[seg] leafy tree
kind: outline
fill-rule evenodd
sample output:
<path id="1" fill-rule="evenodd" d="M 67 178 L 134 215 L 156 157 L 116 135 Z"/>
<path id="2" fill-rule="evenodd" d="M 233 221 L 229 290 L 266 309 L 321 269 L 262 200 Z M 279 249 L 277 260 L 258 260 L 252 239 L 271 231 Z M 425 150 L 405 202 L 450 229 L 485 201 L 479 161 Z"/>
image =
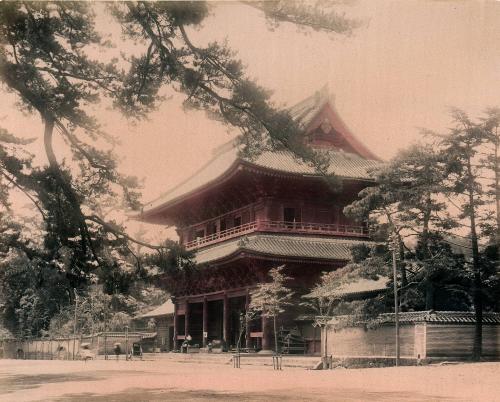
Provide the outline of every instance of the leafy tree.
<path id="1" fill-rule="evenodd" d="M 412 239 L 417 239 L 420 249 L 421 264 L 417 269 L 430 270 L 432 266 L 431 256 L 429 252 L 429 240 L 433 233 L 439 233 L 454 226 L 446 211 L 446 205 L 440 197 L 444 187 L 444 163 L 440 154 L 436 152 L 431 145 L 415 145 L 403 151 L 385 165 L 372 173 L 377 185 L 363 190 L 359 193 L 360 198 L 345 208 L 344 212 L 348 215 L 358 219 L 363 219 L 368 216 L 372 231 L 379 234 L 380 240 L 387 241 L 388 230 L 395 233 L 398 243 L 398 267 L 402 277 L 401 286 L 406 290 L 408 283 L 407 277 L 408 269 L 408 262 L 406 258 L 407 247 L 404 243 Z M 432 275 L 424 275 L 426 290 L 426 309 L 434 308 L 433 302 L 435 282 L 431 281 Z"/>
<path id="2" fill-rule="evenodd" d="M 66 290 L 66 278 L 52 265 L 38 258 L 28 260 L 25 256 L 14 253 L 9 253 L 0 265 L 0 292 L 4 301 L 2 314 L 5 325 L 15 334 L 21 336 L 37 336 L 41 330 L 48 328 L 51 317 L 68 301 L 69 296 Z"/>
<path id="3" fill-rule="evenodd" d="M 401 306 L 407 310 L 426 310 L 465 311 L 469 310 L 471 306 L 471 299 L 469 293 L 471 278 L 465 267 L 467 266 L 465 256 L 461 253 L 438 233 L 430 232 L 424 241 L 419 239 L 414 249 L 407 254 L 407 260 L 412 271 L 411 281 L 405 290 L 405 295 Z M 432 284 L 432 292 L 429 296 L 429 284 Z"/>
<path id="4" fill-rule="evenodd" d="M 376 280 L 381 276 L 387 277 L 389 273 L 388 268 L 389 262 L 385 248 L 378 246 L 359 245 L 350 250 L 353 255 L 353 261 L 341 268 L 328 272 L 323 273 L 318 284 L 313 287 L 311 291 L 307 295 L 303 296 L 306 301 L 306 305 L 313 308 L 320 317 L 327 317 L 329 320 L 338 314 L 337 307 L 344 297 L 342 290 L 345 286 L 361 279 L 369 279 Z M 355 320 L 360 317 L 354 317 Z"/>
<path id="5" fill-rule="evenodd" d="M 166 83 L 187 94 L 185 106 L 205 110 L 208 115 L 240 130 L 242 135 L 240 139 L 246 153 L 252 155 L 265 147 L 286 148 L 315 167 L 327 176 L 327 157 L 304 146 L 302 139 L 303 127 L 286 111 L 276 108 L 270 101 L 270 92 L 259 86 L 246 76 L 242 63 L 231 49 L 221 43 L 211 43 L 202 48 L 191 40 L 189 31 L 202 23 L 209 13 L 208 3 L 202 2 L 167 2 L 159 3 L 141 2 L 133 3 L 114 3 L 112 11 L 122 26 L 123 33 L 134 40 L 145 42 L 146 48 L 142 56 L 133 59 L 133 67 L 128 76 L 133 83 L 129 88 L 134 97 L 145 97 L 154 101 L 157 91 Z M 279 2 L 244 3 L 263 10 L 267 18 L 275 22 L 291 22 L 302 26 L 340 34 L 347 34 L 359 25 L 356 21 L 350 20 L 332 10 L 322 13 L 318 7 L 306 6 L 305 2 Z M 140 81 L 133 81 L 136 76 L 141 77 Z"/>
<path id="6" fill-rule="evenodd" d="M 243 3 L 263 11 L 272 27 L 276 27 L 285 22 L 291 23 L 303 30 L 312 28 L 313 30 L 329 33 L 351 35 L 354 29 L 358 28 L 362 25 L 361 21 L 353 19 L 348 19 L 336 10 L 337 3 L 335 2 L 318 0 L 314 1 L 299 1 L 275 0 L 273 1 L 245 1 Z"/>
<path id="7" fill-rule="evenodd" d="M 485 140 L 483 155 L 480 162 L 491 175 L 483 179 L 491 181 L 489 188 L 486 193 L 494 202 L 496 211 L 496 216 L 488 216 L 482 224 L 486 234 L 490 234 L 494 243 L 498 244 L 500 237 L 500 108 L 490 108 L 486 110 L 485 116 L 481 120 L 481 126 L 484 132 Z M 496 228 L 488 222 L 489 219 L 494 220 L 496 224 Z"/>
<path id="8" fill-rule="evenodd" d="M 454 195 L 457 200 L 454 204 L 459 212 L 457 219 L 466 221 L 465 225 L 470 232 L 470 237 L 472 256 L 473 284 L 473 298 L 476 323 L 473 350 L 473 358 L 477 360 L 481 358 L 482 344 L 483 284 L 482 273 L 482 263 L 479 248 L 479 242 L 481 234 L 479 230 L 479 217 L 480 209 L 485 203 L 485 193 L 481 179 L 484 175 L 484 166 L 477 163 L 480 151 L 485 142 L 485 132 L 479 124 L 473 122 L 463 111 L 453 110 L 452 115 L 455 125 L 451 130 L 450 134 L 442 139 L 442 152 L 447 158 L 446 170 L 447 176 L 448 192 Z"/>
<path id="9" fill-rule="evenodd" d="M 94 213 L 100 203 L 117 197 L 117 189 L 121 187 L 124 198 L 131 205 L 137 204 L 137 195 L 134 191 L 134 180 L 118 174 L 112 153 L 90 144 L 95 141 L 109 139 L 87 112 L 89 105 L 98 101 L 100 93 L 118 96 L 122 82 L 121 74 L 113 63 L 105 64 L 89 58 L 86 52 L 90 46 L 107 46 L 95 30 L 92 9 L 88 3 L 47 3 L 16 2 L 0 5 L 0 78 L 6 90 L 17 94 L 21 109 L 38 114 L 43 122 L 43 141 L 49 166 L 42 168 L 33 167 L 29 158 L 15 160 L 3 147 L 0 164 L 2 179 L 24 192 L 37 207 L 44 222 L 45 235 L 43 248 L 36 250 L 50 264 L 59 264 L 59 270 L 65 270 L 71 288 L 77 288 L 92 281 L 96 265 L 103 270 L 106 263 L 102 254 L 107 246 L 115 246 L 118 241 L 122 249 L 128 249 L 117 225 L 101 221 Z M 71 166 L 58 161 L 52 145 L 56 129 L 72 151 L 74 162 Z M 2 131 L 2 141 L 22 145 L 22 141 Z M 108 233 L 115 234 L 115 241 L 109 238 Z"/>
<path id="10" fill-rule="evenodd" d="M 286 281 L 291 280 L 283 272 L 285 264 L 269 270 L 269 275 L 272 281 L 265 283 L 261 283 L 251 292 L 249 310 L 258 313 L 265 318 L 271 318 L 273 321 L 273 326 L 275 349 L 275 353 L 279 353 L 278 343 L 277 318 L 285 311 L 284 307 L 291 304 L 290 302 L 293 292 L 285 286 Z"/>
<path id="11" fill-rule="evenodd" d="M 43 221 L 43 246 L 31 247 L 19 242 L 8 244 L 4 247 L 17 247 L 28 256 L 27 267 L 33 267 L 32 259 L 39 258 L 65 277 L 64 285 L 71 301 L 72 289 L 84 289 L 91 283 L 103 281 L 107 292 L 127 291 L 127 284 L 133 276 L 131 263 L 141 272 L 141 261 L 131 247 L 130 242 L 155 250 L 163 250 L 165 245 L 152 245 L 127 235 L 120 224 L 106 221 L 102 213 L 103 204 L 118 208 L 138 206 L 137 180 L 119 174 L 113 152 L 102 147 L 107 143 L 112 146 L 113 140 L 101 128 L 91 113 L 92 107 L 106 98 L 128 117 L 142 118 L 162 101 L 162 88 L 169 87 L 186 94 L 186 105 L 206 110 L 212 116 L 240 129 L 243 143 L 249 153 L 255 152 L 257 140 L 265 137 L 267 146 L 288 148 L 325 172 L 326 161 L 303 147 L 299 140 L 300 124 L 292 119 L 288 112 L 280 111 L 269 102 L 270 93 L 246 77 L 241 63 L 226 45 L 212 43 L 205 47 L 198 47 L 190 40 L 189 29 L 198 27 L 209 14 L 209 5 L 204 2 L 120 2 L 107 6 L 123 29 L 125 39 L 142 47 L 138 55 L 125 55 L 123 60 L 100 61 L 90 56 L 96 50 L 104 50 L 112 44 L 98 33 L 95 26 L 95 4 L 80 2 L 9 2 L 0 4 L 0 78 L 3 90 L 15 94 L 21 110 L 38 115 L 44 127 L 38 135 L 43 141 L 49 167 L 34 167 L 30 155 L 19 157 L 8 148 L 14 146 L 22 148 L 26 143 L 5 131 L 0 132 L 0 183 L 19 190 L 34 204 Z M 306 7 L 304 2 L 278 2 L 249 5 L 261 8 L 269 20 L 294 23 L 301 26 L 347 35 L 358 24 L 332 11 L 318 12 L 318 7 Z M 53 145 L 56 136 L 63 140 L 71 152 L 72 158 L 62 161 Z M 2 186 L 0 201 L 8 206 L 8 192 Z"/>
<path id="12" fill-rule="evenodd" d="M 497 191 L 485 191 L 485 179 L 494 178 L 496 167 L 495 140 L 496 115 L 493 111 L 479 123 L 473 122 L 463 111 L 455 110 L 452 115 L 455 126 L 446 137 L 432 133 L 437 142 L 433 145 L 413 147 L 403 152 L 384 167 L 375 172 L 374 176 L 379 186 L 367 188 L 360 193 L 361 198 L 346 208 L 345 213 L 360 218 L 370 215 L 372 228 L 384 238 L 387 234 L 387 226 L 399 236 L 399 258 L 402 275 L 401 288 L 404 292 L 403 305 L 408 309 L 468 309 L 472 304 L 476 314 L 476 331 L 474 345 L 474 358 L 479 358 L 480 354 L 482 318 L 485 290 L 482 282 L 488 277 L 488 294 L 496 294 L 495 271 L 492 267 L 498 259 L 491 260 L 493 246 L 488 250 L 480 250 L 480 241 L 492 230 L 484 230 L 491 226 L 491 215 L 487 208 L 495 197 Z M 471 233 L 468 237 L 457 235 L 465 229 Z M 492 146 L 485 159 L 484 152 L 488 145 Z M 469 286 L 472 285 L 472 301 L 469 295 Z M 458 243 L 463 243 L 460 250 L 456 251 Z M 421 300 L 425 292 L 425 305 Z M 413 237 L 413 247 L 409 241 Z M 467 262 L 470 253 L 471 263 Z M 406 278 L 407 272 L 412 278 Z"/>
<path id="13" fill-rule="evenodd" d="M 328 272 L 323 273 L 318 283 L 313 287 L 309 293 L 303 296 L 305 306 L 312 310 L 315 314 L 315 324 L 321 328 L 324 345 L 323 354 L 324 368 L 327 368 L 327 361 L 328 351 L 327 347 L 328 325 L 335 317 L 344 316 L 344 326 L 349 322 L 355 322 L 362 319 L 372 319 L 379 313 L 383 311 L 384 305 L 381 299 L 347 300 L 342 290 L 345 286 L 362 278 L 376 280 L 381 276 L 387 276 L 389 263 L 383 252 L 384 248 L 362 244 L 351 249 L 352 262 L 341 268 Z"/>

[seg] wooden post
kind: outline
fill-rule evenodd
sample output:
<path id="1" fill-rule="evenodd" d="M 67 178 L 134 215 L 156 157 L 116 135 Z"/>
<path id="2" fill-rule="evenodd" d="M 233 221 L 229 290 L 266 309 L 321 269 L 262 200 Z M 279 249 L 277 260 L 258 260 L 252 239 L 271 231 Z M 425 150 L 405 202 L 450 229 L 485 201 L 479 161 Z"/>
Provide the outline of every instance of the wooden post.
<path id="1" fill-rule="evenodd" d="M 129 328 L 127 324 L 125 327 L 125 353 L 126 355 L 125 358 L 127 362 L 129 359 L 129 353 L 128 340 Z"/>
<path id="2" fill-rule="evenodd" d="M 223 339 L 226 346 L 226 347 L 230 346 L 228 345 L 229 339 L 229 324 L 228 320 L 229 316 L 229 303 L 228 298 L 226 293 L 224 293 L 223 306 Z"/>
<path id="3" fill-rule="evenodd" d="M 203 320 L 202 329 L 203 333 L 202 335 L 203 339 L 202 343 L 204 348 L 207 347 L 208 326 L 208 308 L 207 301 L 206 297 L 204 297 L 203 302 Z"/>
<path id="4" fill-rule="evenodd" d="M 103 335 L 104 339 L 104 359 L 107 360 L 108 360 L 107 348 L 107 328 L 108 310 L 108 306 L 106 298 L 104 301 L 104 327 L 104 331 Z"/>
<path id="5" fill-rule="evenodd" d="M 185 331 L 184 335 L 186 340 L 187 338 L 187 337 L 189 334 L 189 317 L 190 313 L 189 308 L 189 299 L 186 299 L 185 306 Z"/>
<path id="6" fill-rule="evenodd" d="M 173 326 L 173 348 L 174 350 L 178 350 L 177 344 L 178 326 L 177 304 L 177 303 L 178 302 L 173 301 L 174 305 L 174 309 Z"/>
<path id="7" fill-rule="evenodd" d="M 248 288 L 247 287 L 245 306 L 245 318 L 246 322 L 245 335 L 245 345 L 248 350 L 250 350 L 251 346 L 251 340 L 250 335 L 251 329 L 250 320 L 248 319 L 248 315 L 250 303 L 250 293 Z"/>
<path id="8" fill-rule="evenodd" d="M 72 359 L 75 360 L 75 346 L 76 338 L 77 322 L 77 318 L 78 300 L 78 296 L 76 290 L 77 289 L 74 289 L 75 297 L 75 308 L 74 313 L 73 340 L 73 348 Z"/>
<path id="9" fill-rule="evenodd" d="M 96 359 L 99 353 L 100 341 L 100 337 L 99 332 L 96 337 Z"/>
<path id="10" fill-rule="evenodd" d="M 396 360 L 395 362 L 396 366 L 399 366 L 400 355 L 399 328 L 399 304 L 398 299 L 397 276 L 396 252 L 395 247 L 394 246 L 392 252 L 393 273 L 394 289 L 395 320 L 396 344 Z"/>

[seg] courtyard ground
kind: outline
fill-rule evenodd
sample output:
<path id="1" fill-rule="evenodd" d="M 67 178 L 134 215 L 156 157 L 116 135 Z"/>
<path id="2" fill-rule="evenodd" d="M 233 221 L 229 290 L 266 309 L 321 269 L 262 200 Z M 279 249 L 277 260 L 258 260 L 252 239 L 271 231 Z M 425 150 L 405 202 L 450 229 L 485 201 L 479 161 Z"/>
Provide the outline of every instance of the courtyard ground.
<path id="1" fill-rule="evenodd" d="M 500 363 L 460 364 L 456 365 L 389 368 L 355 369 L 341 369 L 326 371 L 318 371 L 299 369 L 286 369 L 278 373 L 269 367 L 242 366 L 239 370 L 229 365 L 189 363 L 166 361 L 90 361 L 86 363 L 78 361 L 0 360 L 0 401 L 216 401 L 400 401 L 500 401 Z"/>

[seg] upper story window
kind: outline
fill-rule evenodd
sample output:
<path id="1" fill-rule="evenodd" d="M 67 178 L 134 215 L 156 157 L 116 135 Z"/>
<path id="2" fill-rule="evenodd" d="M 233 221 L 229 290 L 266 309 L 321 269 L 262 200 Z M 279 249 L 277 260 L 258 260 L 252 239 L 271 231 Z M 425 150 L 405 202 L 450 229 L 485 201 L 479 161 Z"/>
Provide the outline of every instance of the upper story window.
<path id="1" fill-rule="evenodd" d="M 217 226 L 216 222 L 209 222 L 207 225 L 207 235 L 211 235 L 216 233 L 217 231 Z"/>
<path id="2" fill-rule="evenodd" d="M 234 227 L 242 226 L 241 225 L 242 223 L 242 219 L 241 215 L 239 215 L 234 217 Z"/>
<path id="3" fill-rule="evenodd" d="M 301 212 L 300 208 L 290 207 L 284 207 L 283 212 L 283 220 L 286 222 L 292 222 L 290 223 L 296 222 L 300 222 L 301 220 Z"/>
<path id="4" fill-rule="evenodd" d="M 228 229 L 228 227 L 227 218 L 221 218 L 220 221 L 220 231 L 224 231 L 224 230 Z"/>

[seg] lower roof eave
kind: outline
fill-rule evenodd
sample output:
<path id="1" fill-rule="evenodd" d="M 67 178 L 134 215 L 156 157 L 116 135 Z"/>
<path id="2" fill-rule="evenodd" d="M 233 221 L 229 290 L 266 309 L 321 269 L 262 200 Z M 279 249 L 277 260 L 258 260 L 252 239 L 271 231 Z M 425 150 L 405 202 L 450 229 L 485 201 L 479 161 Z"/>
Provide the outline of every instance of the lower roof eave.
<path id="1" fill-rule="evenodd" d="M 242 250 L 227 256 L 200 264 L 201 265 L 206 265 L 210 266 L 215 265 L 222 265 L 246 258 L 250 258 L 264 260 L 269 260 L 283 262 L 300 262 L 318 264 L 329 264 L 327 263 L 338 264 L 346 263 L 350 260 L 344 259 L 339 259 L 316 257 L 292 256 L 288 256 L 265 253 L 261 253 L 251 250 Z"/>

